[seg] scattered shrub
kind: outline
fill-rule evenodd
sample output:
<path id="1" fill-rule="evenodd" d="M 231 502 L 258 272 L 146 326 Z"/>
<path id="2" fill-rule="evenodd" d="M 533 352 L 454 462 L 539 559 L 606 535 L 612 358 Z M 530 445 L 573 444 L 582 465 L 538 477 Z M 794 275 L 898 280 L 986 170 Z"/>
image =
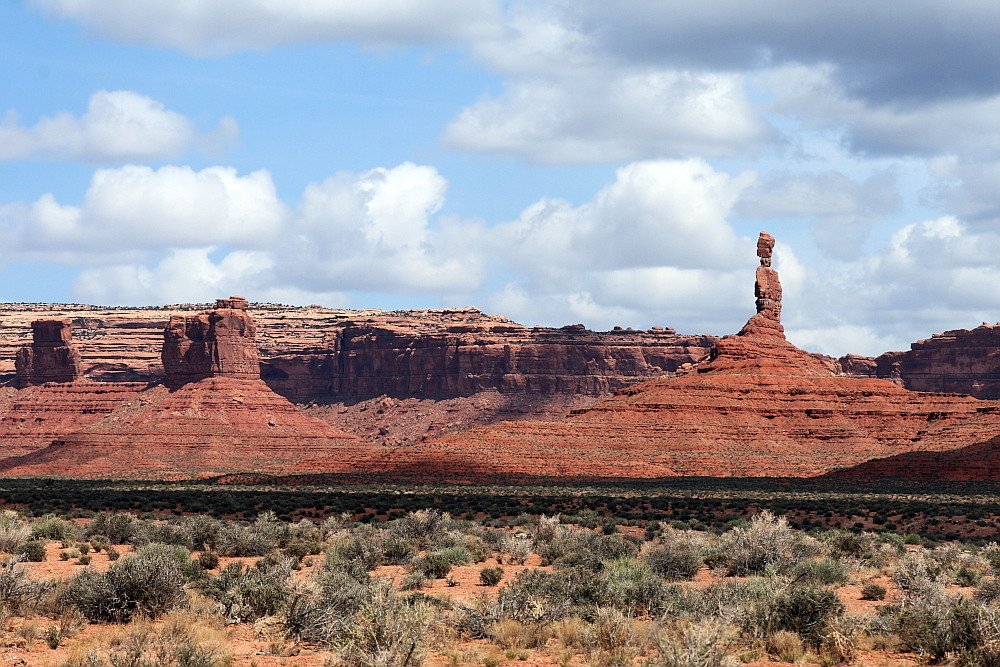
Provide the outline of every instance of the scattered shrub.
<path id="1" fill-rule="evenodd" d="M 242 622 L 276 614 L 285 608 L 291 597 L 291 590 L 288 583 L 291 574 L 292 560 L 280 557 L 269 559 L 261 559 L 255 566 L 246 568 L 239 562 L 233 562 L 224 567 L 216 577 L 210 577 L 201 583 L 201 587 L 207 595 L 219 602 L 222 607 L 222 613 L 228 622 Z"/>
<path id="2" fill-rule="evenodd" d="M 43 562 L 47 559 L 46 546 L 46 541 L 40 540 L 30 540 L 23 545 L 20 549 L 20 555 L 25 561 L 32 562 Z"/>
<path id="3" fill-rule="evenodd" d="M 486 567 L 481 569 L 479 574 L 481 583 L 486 586 L 496 586 L 499 584 L 503 577 L 504 572 L 502 567 L 496 566 L 491 567 Z"/>
<path id="4" fill-rule="evenodd" d="M 847 567 L 840 559 L 828 558 L 813 558 L 802 561 L 793 568 L 790 575 L 795 582 L 821 585 L 838 585 L 847 582 L 849 578 Z"/>
<path id="5" fill-rule="evenodd" d="M 212 551 L 200 551 L 198 558 L 198 562 L 201 567 L 206 570 L 215 570 L 219 565 L 220 559 L 218 554 Z"/>
<path id="6" fill-rule="evenodd" d="M 826 633 L 829 623 L 844 612 L 844 606 L 834 591 L 818 586 L 804 585 L 789 587 L 770 599 L 759 600 L 753 605 L 751 613 L 743 618 L 744 628 L 751 632 L 758 630 L 766 635 L 783 630 L 797 633 L 804 640 L 816 646 L 820 644 Z"/>
<path id="7" fill-rule="evenodd" d="M 414 558 L 411 563 L 414 572 L 419 572 L 424 576 L 428 578 L 437 579 L 443 578 L 452 570 L 452 564 L 446 555 L 439 552 L 433 552 Z"/>
<path id="8" fill-rule="evenodd" d="M 72 536 L 76 534 L 76 528 L 70 523 L 52 514 L 47 514 L 31 524 L 31 535 L 33 539 L 62 540 Z"/>
<path id="9" fill-rule="evenodd" d="M 179 547 L 157 544 L 151 544 L 141 549 L 134 555 L 116 562 L 104 573 L 87 570 L 72 579 L 60 595 L 60 603 L 64 606 L 75 606 L 91 621 L 129 622 L 137 614 L 155 617 L 180 605 L 185 599 L 183 585 L 192 579 L 192 562 L 187 551 Z"/>
<path id="10" fill-rule="evenodd" d="M 861 590 L 861 599 L 871 601 L 883 601 L 888 593 L 886 587 L 876 583 L 866 583 Z"/>
<path id="11" fill-rule="evenodd" d="M 393 592 L 388 582 L 378 581 L 372 585 L 370 598 L 362 605 L 354 620 L 347 630 L 340 651 L 340 658 L 345 667 L 405 667 L 422 664 L 429 636 L 429 630 L 436 617 L 434 607 L 425 602 L 419 601 L 412 604 Z"/>
<path id="12" fill-rule="evenodd" d="M 752 518 L 749 525 L 736 527 L 721 537 L 714 556 L 715 560 L 726 566 L 731 575 L 742 576 L 769 572 L 782 573 L 793 567 L 801 560 L 817 553 L 821 548 L 816 540 L 795 532 L 784 517 L 775 517 L 770 511 L 764 511 Z"/>
<path id="13" fill-rule="evenodd" d="M 685 580 L 693 578 L 703 563 L 699 547 L 690 540 L 673 537 L 661 543 L 650 543 L 644 546 L 639 556 L 642 561 L 648 564 L 652 571 L 669 581 Z"/>

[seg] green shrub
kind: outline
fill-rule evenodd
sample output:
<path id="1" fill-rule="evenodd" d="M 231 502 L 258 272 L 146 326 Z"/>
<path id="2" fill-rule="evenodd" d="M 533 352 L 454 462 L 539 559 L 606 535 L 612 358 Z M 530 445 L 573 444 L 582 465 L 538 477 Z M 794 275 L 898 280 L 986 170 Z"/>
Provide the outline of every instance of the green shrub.
<path id="1" fill-rule="evenodd" d="M 822 641 L 832 621 L 844 612 L 844 605 L 833 591 L 822 587 L 805 585 L 788 587 L 769 600 L 761 600 L 754 604 L 751 613 L 743 618 L 744 628 L 750 632 L 762 632 L 766 635 L 781 630 L 795 632 L 804 640 L 818 646 Z"/>
<path id="2" fill-rule="evenodd" d="M 794 581 L 822 585 L 838 585 L 847 582 L 849 578 L 847 567 L 843 562 L 837 559 L 828 557 L 818 559 L 814 558 L 802 561 L 793 568 L 790 575 Z"/>
<path id="3" fill-rule="evenodd" d="M 47 542 L 43 540 L 32 540 L 25 543 L 20 550 L 20 555 L 25 561 L 32 562 L 43 562 L 47 559 L 46 546 Z"/>
<path id="4" fill-rule="evenodd" d="M 683 540 L 674 538 L 661 543 L 648 543 L 642 550 L 639 557 L 644 562 L 648 564 L 652 571 L 669 581 L 687 580 L 693 578 L 703 564 L 699 548 L 689 540 Z"/>
<path id="5" fill-rule="evenodd" d="M 208 515 L 200 514 L 184 518 L 184 524 L 188 531 L 194 548 L 203 551 L 216 549 L 219 532 L 222 530 L 223 522 Z"/>
<path id="6" fill-rule="evenodd" d="M 653 573 L 648 563 L 629 557 L 623 557 L 605 562 L 605 566 L 600 575 L 601 594 L 601 604 L 613 607 L 630 615 L 656 614 L 660 609 L 664 592 L 664 581 Z"/>
<path id="7" fill-rule="evenodd" d="M 411 564 L 413 571 L 418 572 L 429 578 L 436 579 L 444 578 L 452 569 L 452 564 L 446 555 L 439 552 L 432 552 L 413 559 Z"/>
<path id="8" fill-rule="evenodd" d="M 383 561 L 383 534 L 373 531 L 353 533 L 342 531 L 331 536 L 326 552 L 328 560 L 345 562 L 357 566 L 367 572 L 381 565 Z"/>
<path id="9" fill-rule="evenodd" d="M 85 536 L 103 535 L 113 544 L 119 545 L 128 544 L 137 544 L 145 541 L 144 537 L 146 529 L 146 524 L 127 513 L 100 513 L 86 526 Z"/>
<path id="10" fill-rule="evenodd" d="M 499 584 L 503 577 L 504 572 L 502 567 L 496 566 L 491 567 L 486 567 L 481 569 L 479 574 L 481 583 L 486 586 L 496 586 Z"/>
<path id="11" fill-rule="evenodd" d="M 382 555 L 383 563 L 393 565 L 407 564 L 418 551 L 410 543 L 396 535 L 389 534 L 382 543 Z"/>
<path id="12" fill-rule="evenodd" d="M 861 599 L 871 601 L 883 601 L 888 593 L 886 587 L 876 583 L 866 583 L 861 590 Z"/>
<path id="13" fill-rule="evenodd" d="M 151 544 L 141 549 L 134 555 L 116 562 L 105 572 L 85 571 L 71 580 L 60 596 L 60 604 L 77 607 L 90 621 L 128 622 L 138 614 L 155 617 L 180 605 L 185 599 L 183 585 L 192 579 L 192 562 L 188 552 L 180 547 L 157 544 Z"/>
<path id="14" fill-rule="evenodd" d="M 791 529 L 784 517 L 776 517 L 767 510 L 753 517 L 749 525 L 736 527 L 721 537 L 715 555 L 715 560 L 726 566 L 731 575 L 742 576 L 769 572 L 782 573 L 787 571 L 801 560 L 817 553 L 820 549 L 818 542 Z"/>
<path id="15" fill-rule="evenodd" d="M 982 647 L 988 642 L 994 643 L 998 640 L 996 611 L 959 596 L 948 596 L 939 588 L 932 588 L 917 596 L 908 598 L 896 609 L 895 626 L 905 648 L 929 657 L 934 661 L 940 662 L 951 652 L 973 652 Z"/>
<path id="16" fill-rule="evenodd" d="M 444 557 L 453 565 L 458 566 L 466 565 L 473 561 L 473 556 L 467 547 L 460 545 L 456 545 L 435 551 L 434 553 Z"/>
<path id="17" fill-rule="evenodd" d="M 106 536 L 100 535 L 94 535 L 89 538 L 90 546 L 97 552 L 103 551 L 111 546 L 111 542 Z"/>
<path id="18" fill-rule="evenodd" d="M 277 614 L 285 608 L 291 597 L 291 590 L 289 585 L 292 563 L 290 559 L 281 558 L 277 559 L 261 559 L 254 567 L 246 568 L 239 562 L 233 562 L 222 569 L 218 575 L 203 581 L 201 586 L 205 593 L 220 603 L 225 618 L 230 622 L 243 622 Z"/>
<path id="19" fill-rule="evenodd" d="M 72 524 L 52 514 L 47 514 L 31 524 L 31 535 L 33 539 L 62 540 L 72 536 L 76 534 L 76 527 Z"/>

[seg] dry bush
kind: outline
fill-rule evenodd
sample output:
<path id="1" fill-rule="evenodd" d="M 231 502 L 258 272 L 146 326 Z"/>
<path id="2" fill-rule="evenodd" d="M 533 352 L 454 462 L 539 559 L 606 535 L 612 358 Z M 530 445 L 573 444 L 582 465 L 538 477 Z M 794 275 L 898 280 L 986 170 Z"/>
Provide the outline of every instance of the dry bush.
<path id="1" fill-rule="evenodd" d="M 784 573 L 806 558 L 821 555 L 825 548 L 819 541 L 789 528 L 786 517 L 776 517 L 770 512 L 765 510 L 752 518 L 749 525 L 737 527 L 722 535 L 716 546 L 713 561 L 725 565 L 729 574 L 739 576 L 772 573 Z"/>
<path id="2" fill-rule="evenodd" d="M 552 633 L 561 646 L 570 649 L 582 650 L 587 644 L 589 624 L 577 617 L 570 616 L 555 622 L 551 624 Z"/>
<path id="3" fill-rule="evenodd" d="M 686 532 L 678 531 L 673 531 L 665 535 L 662 542 L 650 542 L 644 545 L 639 555 L 639 559 L 648 564 L 653 572 L 669 581 L 687 580 L 693 578 L 703 564 L 701 552 L 704 547 L 703 541 L 691 537 Z"/>
<path id="4" fill-rule="evenodd" d="M 361 608 L 346 633 L 344 644 L 340 647 L 338 664 L 348 667 L 407 667 L 421 664 L 426 650 L 431 628 L 436 619 L 435 608 L 423 601 L 411 602 L 393 592 L 390 583 L 378 579 L 371 587 L 371 597 Z"/>
<path id="5" fill-rule="evenodd" d="M 53 583 L 36 581 L 30 578 L 25 567 L 19 563 L 18 558 L 13 558 L 6 565 L 0 566 L 0 607 L 12 614 L 21 616 L 35 612 L 43 601 L 47 592 L 53 588 Z"/>
<path id="6" fill-rule="evenodd" d="M 29 525 L 13 521 L 4 520 L 0 522 L 0 552 L 9 553 L 19 553 L 20 549 L 32 537 L 32 529 Z"/>
<path id="7" fill-rule="evenodd" d="M 735 667 L 739 662 L 728 655 L 728 649 L 736 634 L 734 628 L 719 619 L 706 619 L 698 621 L 678 621 L 667 624 L 658 624 L 651 633 L 651 638 L 658 653 L 657 659 L 651 662 L 660 667 Z"/>
<path id="8" fill-rule="evenodd" d="M 490 631 L 491 639 L 503 649 L 533 649 L 543 647 L 551 636 L 551 629 L 548 623 L 522 622 L 510 619 L 503 619 L 493 624 Z"/>
<path id="9" fill-rule="evenodd" d="M 779 630 L 767 637 L 766 643 L 768 652 L 783 662 L 796 662 L 805 654 L 805 647 L 801 637 L 795 631 Z"/>

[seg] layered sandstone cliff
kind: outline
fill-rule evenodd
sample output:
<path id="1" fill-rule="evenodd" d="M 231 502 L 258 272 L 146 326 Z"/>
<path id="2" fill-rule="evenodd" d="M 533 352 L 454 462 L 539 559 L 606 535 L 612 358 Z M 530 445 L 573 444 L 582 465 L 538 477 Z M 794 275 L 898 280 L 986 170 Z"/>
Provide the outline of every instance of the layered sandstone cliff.
<path id="1" fill-rule="evenodd" d="M 503 422 L 450 435 L 397 451 L 390 464 L 401 474 L 469 478 L 499 476 L 648 477 L 679 475 L 755 476 L 812 476 L 879 457 L 920 449 L 942 451 L 969 445 L 1000 431 L 1000 404 L 959 396 L 910 392 L 887 380 L 839 377 L 827 364 L 786 342 L 780 320 L 780 283 L 769 265 L 770 249 L 766 240 L 759 246 L 762 261 L 755 288 L 758 311 L 738 334 L 720 339 L 707 359 L 678 377 L 666 377 L 634 385 L 610 399 L 555 423 Z"/>
<path id="2" fill-rule="evenodd" d="M 329 331 L 328 347 L 272 357 L 263 364 L 263 378 L 277 391 L 299 403 L 317 400 L 357 401 L 380 396 L 443 399 L 495 390 L 504 393 L 520 393 L 601 396 L 638 381 L 676 370 L 681 365 L 701 359 L 708 351 L 716 338 L 702 335 L 677 335 L 672 329 L 595 331 L 576 325 L 559 328 L 528 327 L 468 310 L 455 312 L 452 320 L 389 315 L 352 320 Z"/>
<path id="3" fill-rule="evenodd" d="M 986 399 L 1000 399 L 1000 324 L 992 325 L 984 323 L 973 329 L 948 331 L 911 344 L 911 350 L 888 352 L 875 358 L 875 374 L 879 377 L 890 379 L 909 389 L 917 391 L 942 391 L 966 394 Z"/>
<path id="4" fill-rule="evenodd" d="M 258 346 L 264 380 L 274 389 L 297 403 L 357 402 L 381 396 L 435 400 L 490 391 L 599 397 L 637 381 L 668 372 L 704 356 L 716 339 L 710 335 L 677 335 L 672 329 L 657 327 L 642 332 L 622 328 L 607 332 L 589 331 L 578 325 L 559 328 L 525 327 L 502 317 L 487 315 L 475 309 L 417 310 L 394 312 L 371 310 L 353 311 L 252 304 L 246 312 L 257 324 Z M 71 320 L 82 363 L 82 376 L 99 381 L 160 381 L 166 376 L 163 364 L 180 355 L 194 356 L 200 352 L 177 349 L 161 360 L 165 328 L 178 332 L 193 327 L 210 336 L 211 323 L 202 320 L 203 307 L 185 306 L 180 314 L 161 309 L 100 309 L 84 306 L 33 307 L 23 304 L 0 304 L 0 375 L 12 373 L 15 350 L 29 340 L 30 322 L 41 314 Z M 202 356 L 199 374 L 211 367 L 211 360 Z"/>

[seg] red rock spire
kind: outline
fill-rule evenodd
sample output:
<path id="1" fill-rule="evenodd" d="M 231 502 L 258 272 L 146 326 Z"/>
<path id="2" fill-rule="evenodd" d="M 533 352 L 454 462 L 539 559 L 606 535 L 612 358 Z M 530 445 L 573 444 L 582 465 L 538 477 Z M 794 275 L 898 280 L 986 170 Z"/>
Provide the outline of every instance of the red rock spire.
<path id="1" fill-rule="evenodd" d="M 780 323 L 782 289 L 777 272 L 771 268 L 771 258 L 775 242 L 774 238 L 765 232 L 760 232 L 757 244 L 757 254 L 760 259 L 760 266 L 756 271 L 755 291 L 757 312 Z"/>

